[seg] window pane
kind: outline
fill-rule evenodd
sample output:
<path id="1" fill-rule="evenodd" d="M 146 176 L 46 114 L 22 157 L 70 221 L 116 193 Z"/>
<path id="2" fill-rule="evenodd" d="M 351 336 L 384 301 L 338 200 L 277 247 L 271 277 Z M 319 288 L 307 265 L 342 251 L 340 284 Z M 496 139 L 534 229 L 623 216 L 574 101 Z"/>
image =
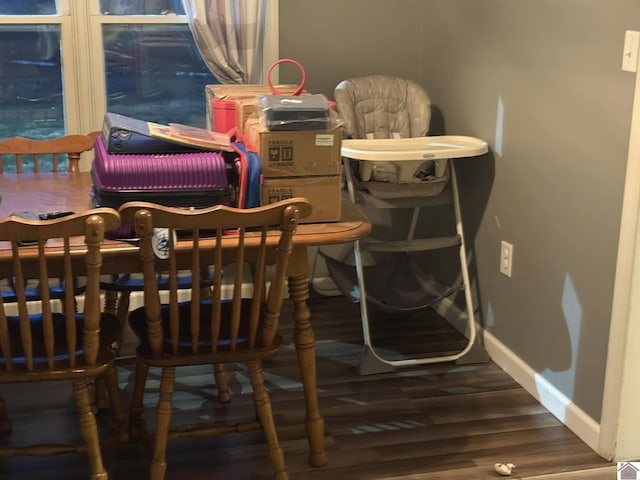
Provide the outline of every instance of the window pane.
<path id="1" fill-rule="evenodd" d="M 60 30 L 58 25 L 0 25 L 0 107 L 0 139 L 20 135 L 35 138 L 45 138 L 62 135 L 65 129 L 62 90 L 62 78 L 60 48 Z"/>
<path id="2" fill-rule="evenodd" d="M 57 13 L 56 4 L 56 0 L 3 0 L 0 3 L 0 15 L 53 15 Z"/>
<path id="3" fill-rule="evenodd" d="M 180 15 L 184 15 L 184 11 L 181 0 L 100 0 L 100 11 L 105 15 L 160 15 L 172 13 Z"/>
<path id="4" fill-rule="evenodd" d="M 206 127 L 204 88 L 206 84 L 219 83 L 206 67 L 199 54 L 187 25 L 132 25 L 111 24 L 103 26 L 108 111 L 149 121 L 164 123 L 174 122 Z"/>

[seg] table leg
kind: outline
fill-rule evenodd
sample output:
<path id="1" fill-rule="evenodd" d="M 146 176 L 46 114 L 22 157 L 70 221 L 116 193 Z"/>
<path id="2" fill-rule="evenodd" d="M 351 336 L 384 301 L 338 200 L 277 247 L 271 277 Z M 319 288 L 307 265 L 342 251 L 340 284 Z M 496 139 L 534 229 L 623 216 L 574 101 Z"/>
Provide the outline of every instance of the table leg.
<path id="1" fill-rule="evenodd" d="M 320 413 L 318 404 L 317 387 L 315 345 L 315 338 L 310 319 L 310 311 L 307 304 L 309 296 L 308 278 L 309 268 L 306 249 L 296 249 L 290 258 L 288 283 L 289 289 L 289 294 L 293 304 L 294 334 L 294 341 L 303 385 L 306 404 L 306 414 L 305 423 L 310 450 L 309 455 L 309 465 L 317 467 L 326 465 L 327 461 L 324 443 L 324 420 Z"/>

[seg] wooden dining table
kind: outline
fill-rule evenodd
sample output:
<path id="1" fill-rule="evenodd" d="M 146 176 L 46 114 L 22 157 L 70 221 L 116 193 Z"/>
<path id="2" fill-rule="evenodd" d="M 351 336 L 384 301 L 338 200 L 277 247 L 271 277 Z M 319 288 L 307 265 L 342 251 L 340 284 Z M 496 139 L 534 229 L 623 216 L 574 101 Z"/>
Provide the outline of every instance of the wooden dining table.
<path id="1" fill-rule="evenodd" d="M 304 393 L 306 410 L 305 422 L 309 446 L 309 465 L 322 466 L 327 463 L 324 441 L 324 422 L 318 405 L 315 349 L 315 338 L 312 326 L 311 312 L 308 307 L 310 266 L 308 249 L 314 247 L 347 243 L 360 239 L 370 233 L 371 225 L 365 215 L 350 202 L 344 201 L 342 207 L 341 220 L 336 222 L 300 224 L 294 237 L 294 248 L 288 266 L 288 282 L 289 296 L 293 306 L 294 340 Z M 17 212 L 30 211 L 37 214 L 55 212 L 80 212 L 94 207 L 91 195 L 92 179 L 89 171 L 68 173 L 48 173 L 9 175 L 0 175 L 0 219 Z M 130 273 L 139 272 L 138 248 L 135 242 L 107 239 L 103 246 L 102 273 Z M 11 252 L 8 245 L 0 244 L 0 278 L 9 276 L 11 269 Z M 55 243 L 47 246 L 49 256 L 56 258 L 57 250 Z M 83 247 L 80 241 L 76 247 L 79 265 L 82 259 Z M 272 244 L 275 250 L 278 234 L 274 231 Z M 186 240 L 182 248 L 189 248 Z"/>

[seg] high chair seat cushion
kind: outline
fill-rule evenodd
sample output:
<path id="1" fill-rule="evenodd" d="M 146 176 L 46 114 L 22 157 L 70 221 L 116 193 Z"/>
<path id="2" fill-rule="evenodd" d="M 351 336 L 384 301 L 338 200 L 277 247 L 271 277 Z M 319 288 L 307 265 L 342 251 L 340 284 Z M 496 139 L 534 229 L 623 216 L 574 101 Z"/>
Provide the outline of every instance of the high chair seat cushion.
<path id="1" fill-rule="evenodd" d="M 338 111 L 343 119 L 348 136 L 352 138 L 397 138 L 420 137 L 426 135 L 431 117 L 431 105 L 429 97 L 423 89 L 413 81 L 390 75 L 372 75 L 348 79 L 339 83 L 334 92 Z"/>

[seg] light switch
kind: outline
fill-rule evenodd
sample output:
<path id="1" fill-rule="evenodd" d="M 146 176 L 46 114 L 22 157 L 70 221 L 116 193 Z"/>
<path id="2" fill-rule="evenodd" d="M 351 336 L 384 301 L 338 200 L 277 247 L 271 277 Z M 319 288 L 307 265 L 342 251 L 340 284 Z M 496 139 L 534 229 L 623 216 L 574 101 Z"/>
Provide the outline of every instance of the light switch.
<path id="1" fill-rule="evenodd" d="M 628 30 L 625 33 L 625 37 L 623 53 L 622 66 L 622 71 L 637 72 L 638 52 L 640 40 L 640 32 Z"/>

